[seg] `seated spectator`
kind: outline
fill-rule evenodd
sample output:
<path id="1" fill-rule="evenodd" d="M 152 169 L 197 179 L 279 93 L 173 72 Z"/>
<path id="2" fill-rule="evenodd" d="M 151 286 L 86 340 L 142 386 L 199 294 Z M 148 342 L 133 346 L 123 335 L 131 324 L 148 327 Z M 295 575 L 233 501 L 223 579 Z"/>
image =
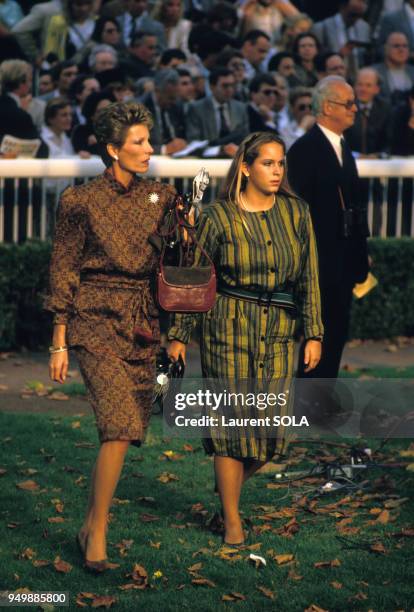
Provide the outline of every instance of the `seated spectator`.
<path id="1" fill-rule="evenodd" d="M 122 32 L 123 41 L 126 47 L 131 47 L 133 44 L 133 39 L 137 32 L 145 32 L 152 35 L 156 38 L 158 48 L 163 51 L 167 46 L 164 28 L 162 24 L 149 16 L 148 11 L 148 0 L 125 0 L 121 3 L 117 0 L 112 0 L 103 9 L 102 14 L 106 15 L 110 14 L 110 9 L 111 5 L 116 3 L 117 7 L 120 6 L 125 7 L 126 10 L 117 15 L 117 20 Z"/>
<path id="2" fill-rule="evenodd" d="M 412 87 L 408 94 L 406 102 L 395 108 L 392 118 L 391 141 L 390 149 L 391 155 L 406 156 L 414 156 L 414 87 Z"/>
<path id="3" fill-rule="evenodd" d="M 89 49 L 88 44 L 91 39 L 95 26 L 94 7 L 93 0 L 67 0 L 62 4 L 63 8 L 62 13 L 51 16 L 49 20 L 45 25 L 44 43 L 41 55 L 45 56 L 49 53 L 55 53 L 60 61 L 67 59 L 73 58 L 76 63 L 80 63 L 82 61 Z"/>
<path id="4" fill-rule="evenodd" d="M 196 66 L 192 64 L 188 63 L 181 66 L 190 72 L 191 77 L 194 88 L 194 94 L 196 100 L 203 98 L 207 95 L 206 92 L 206 79 L 203 72 Z"/>
<path id="5" fill-rule="evenodd" d="M 175 69 L 158 70 L 154 79 L 154 91 L 144 95 L 140 100 L 148 109 L 152 114 L 154 118 L 154 125 L 150 134 L 150 140 L 156 154 L 167 155 L 171 155 L 184 149 L 187 145 L 185 137 L 185 117 L 183 105 L 179 99 L 179 74 Z"/>
<path id="6" fill-rule="evenodd" d="M 116 19 L 108 17 L 99 17 L 95 23 L 95 28 L 92 35 L 91 40 L 98 45 L 108 45 L 112 47 L 117 51 L 122 51 L 125 47 L 122 40 L 120 27 Z"/>
<path id="7" fill-rule="evenodd" d="M 327 76 L 340 76 L 346 79 L 346 68 L 344 60 L 340 54 L 332 52 L 327 52 L 317 55 L 315 58 L 315 67 L 319 80 Z"/>
<path id="8" fill-rule="evenodd" d="M 195 100 L 195 89 L 191 74 L 187 69 L 180 67 L 176 69 L 179 76 L 178 87 L 178 95 L 179 101 L 183 103 L 184 107 L 184 111 L 187 111 L 188 103 Z"/>
<path id="9" fill-rule="evenodd" d="M 207 13 L 207 25 L 213 29 L 213 30 L 223 32 L 233 37 L 235 36 L 238 23 L 238 17 L 236 8 L 229 2 L 221 0 L 212 6 Z"/>
<path id="10" fill-rule="evenodd" d="M 250 100 L 247 109 L 249 120 L 249 132 L 264 131 L 270 131 L 277 132 L 276 115 L 274 108 L 276 99 L 278 92 L 275 79 L 271 74 L 263 73 L 253 78 L 249 84 Z"/>
<path id="11" fill-rule="evenodd" d="M 35 139 L 40 137 L 28 109 L 31 100 L 32 78 L 32 67 L 28 63 L 21 60 L 6 60 L 0 66 L 0 82 L 1 86 L 0 105 L 0 144 L 5 134 L 24 139 Z"/>
<path id="12" fill-rule="evenodd" d="M 270 37 L 264 32 L 260 30 L 250 30 L 244 37 L 242 41 L 241 51 L 243 55 L 247 79 L 251 80 L 257 73 L 264 72 L 263 67 L 263 63 L 270 49 L 271 43 Z"/>
<path id="13" fill-rule="evenodd" d="M 276 83 L 277 96 L 275 97 L 273 109 L 277 115 L 275 120 L 279 134 L 290 121 L 289 104 L 288 106 L 289 89 L 287 81 L 284 77 L 277 73 L 273 73 L 272 75 Z"/>
<path id="14" fill-rule="evenodd" d="M 390 115 L 391 109 L 385 100 L 379 97 L 380 89 L 378 73 L 372 68 L 367 67 L 360 70 L 358 73 L 354 88 L 356 96 L 357 110 L 354 123 L 351 127 L 344 132 L 344 136 L 353 151 L 364 155 L 375 156 L 389 152 L 390 146 Z"/>
<path id="15" fill-rule="evenodd" d="M 101 44 L 95 46 L 91 51 L 88 58 L 88 66 L 90 71 L 95 75 L 101 72 L 114 69 L 118 64 L 118 55 L 116 50 L 111 45 Z"/>
<path id="16" fill-rule="evenodd" d="M 268 68 L 269 72 L 276 72 L 286 78 L 288 82 L 290 87 L 295 87 L 293 86 L 299 85 L 299 81 L 295 73 L 296 68 L 295 63 L 294 56 L 291 52 L 282 51 L 277 53 L 271 57 L 268 63 Z"/>
<path id="17" fill-rule="evenodd" d="M 85 151 L 90 155 L 99 155 L 99 149 L 95 135 L 94 136 L 93 122 L 98 112 L 113 102 L 116 102 L 114 97 L 109 91 L 96 91 L 91 93 L 84 101 L 82 108 L 82 114 L 85 118 L 85 123 L 76 125 L 71 136 L 71 141 L 74 151 L 80 154 Z"/>
<path id="18" fill-rule="evenodd" d="M 152 17 L 164 27 L 167 49 L 178 48 L 186 54 L 189 52 L 188 45 L 188 37 L 192 27 L 192 22 L 183 17 L 184 11 L 184 7 L 183 0 L 158 0 L 152 13 Z"/>
<path id="19" fill-rule="evenodd" d="M 174 69 L 183 64 L 187 61 L 187 57 L 185 53 L 181 50 L 177 48 L 170 48 L 163 52 L 160 58 L 159 63 L 159 68 L 162 69 L 170 68 L 174 68 Z"/>
<path id="20" fill-rule="evenodd" d="M 96 92 L 100 90 L 100 84 L 92 75 L 81 74 L 76 77 L 72 83 L 69 92 L 69 98 L 73 105 L 73 127 L 77 125 L 86 123 L 86 119 L 82 112 L 83 105 L 86 99 L 92 92 Z"/>
<path id="21" fill-rule="evenodd" d="M 42 70 L 39 72 L 38 83 L 38 95 L 41 96 L 52 92 L 55 88 L 53 79 L 52 74 L 50 70 Z"/>
<path id="22" fill-rule="evenodd" d="M 79 71 L 77 66 L 72 59 L 57 64 L 52 68 L 51 72 L 55 88 L 50 92 L 42 96 L 41 99 L 47 102 L 50 99 L 58 97 L 69 97 L 69 91 L 72 83 L 77 76 Z"/>
<path id="23" fill-rule="evenodd" d="M 298 35 L 310 31 L 312 27 L 313 23 L 312 19 L 305 13 L 298 13 L 295 15 L 290 16 L 285 19 L 285 27 L 283 32 L 281 41 L 278 46 L 285 51 L 291 53 L 292 51 L 294 42 Z"/>
<path id="24" fill-rule="evenodd" d="M 287 151 L 295 141 L 302 136 L 314 125 L 316 120 L 312 112 L 312 90 L 302 87 L 297 87 L 289 92 L 289 110 L 290 120 L 284 123 L 280 128 L 280 134 L 285 143 Z"/>
<path id="25" fill-rule="evenodd" d="M 55 159 L 74 155 L 74 150 L 67 134 L 71 130 L 72 124 L 72 109 L 68 99 L 58 97 L 48 101 L 45 110 L 45 124 L 41 132 L 41 136 L 44 142 L 48 145 L 49 151 L 49 157 Z"/>
<path id="26" fill-rule="evenodd" d="M 210 73 L 209 80 L 211 95 L 190 104 L 187 115 L 187 140 L 208 140 L 208 149 L 204 152 L 204 156 L 224 156 L 233 157 L 238 145 L 248 133 L 249 129 L 246 105 L 234 99 L 235 87 L 235 80 L 231 71 L 224 68 L 217 68 Z"/>
<path id="27" fill-rule="evenodd" d="M 409 47 L 410 53 L 414 55 L 414 0 L 406 0 L 404 6 L 395 11 L 385 13 L 382 18 L 380 24 L 378 40 L 378 44 L 381 46 L 385 45 L 389 36 L 394 32 L 399 32 L 405 34 Z"/>
<path id="28" fill-rule="evenodd" d="M 408 94 L 414 83 L 414 67 L 408 63 L 409 55 L 409 46 L 407 38 L 405 34 L 397 32 L 393 32 L 388 37 L 385 45 L 384 54 L 384 61 L 373 66 L 381 78 L 381 96 L 385 98 L 391 104 L 396 104 L 407 99 Z"/>
<path id="29" fill-rule="evenodd" d="M 207 80 L 210 70 L 216 66 L 217 58 L 223 50 L 234 43 L 233 39 L 227 34 L 221 31 L 217 31 L 206 25 L 202 24 L 198 24 L 192 28 L 189 37 L 189 44 L 190 56 L 188 64 L 192 64 L 198 71 L 200 76 Z M 208 90 L 208 84 L 206 84 L 206 90 Z"/>
<path id="30" fill-rule="evenodd" d="M 128 54 L 126 58 L 120 62 L 120 66 L 124 73 L 136 80 L 142 77 L 155 77 L 155 62 L 157 54 L 157 39 L 155 35 L 147 32 L 137 32 L 132 39 L 131 44 L 128 48 Z"/>
<path id="31" fill-rule="evenodd" d="M 244 60 L 242 53 L 235 49 L 226 49 L 217 57 L 216 64 L 217 67 L 221 66 L 227 68 L 232 72 L 235 79 L 236 87 L 235 95 L 234 98 L 243 102 L 247 102 L 249 98 L 246 75 Z"/>
<path id="32" fill-rule="evenodd" d="M 290 1 L 258 0 L 249 0 L 241 7 L 241 18 L 240 31 L 242 36 L 253 30 L 260 30 L 266 33 L 273 43 L 279 42 L 281 38 L 281 31 L 286 17 L 290 17 L 299 13 L 298 9 Z"/>
<path id="33" fill-rule="evenodd" d="M 370 27 L 363 18 L 367 10 L 368 4 L 367 0 L 339 0 L 339 11 L 334 15 L 314 24 L 312 30 L 318 38 L 323 48 L 329 51 L 339 53 L 346 59 L 347 71 L 349 77 L 354 80 L 358 68 L 364 65 L 365 57 L 365 52 L 364 50 L 371 40 L 371 34 Z"/>
<path id="34" fill-rule="evenodd" d="M 318 77 L 315 66 L 314 60 L 320 50 L 320 44 L 318 38 L 310 32 L 299 34 L 294 43 L 292 51 L 296 60 L 296 65 L 295 74 L 301 85 L 307 87 L 314 87 L 318 81 Z"/>
<path id="35" fill-rule="evenodd" d="M 24 51 L 29 61 L 40 65 L 42 54 L 41 50 L 44 42 L 44 26 L 49 20 L 51 16 L 60 14 L 62 11 L 62 4 L 61 0 L 51 0 L 33 6 L 30 11 L 22 20 L 15 24 L 12 30 L 20 46 Z"/>

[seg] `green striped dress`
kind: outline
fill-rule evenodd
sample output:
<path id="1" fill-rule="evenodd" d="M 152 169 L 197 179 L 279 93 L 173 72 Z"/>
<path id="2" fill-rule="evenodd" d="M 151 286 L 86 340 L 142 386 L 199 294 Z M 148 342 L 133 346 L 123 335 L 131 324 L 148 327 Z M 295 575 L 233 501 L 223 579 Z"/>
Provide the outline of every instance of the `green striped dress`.
<path id="1" fill-rule="evenodd" d="M 302 316 L 306 338 L 323 335 L 318 276 L 317 250 L 309 211 L 306 202 L 291 196 L 277 194 L 275 205 L 266 212 L 244 212 L 232 203 L 220 201 L 204 209 L 198 229 L 198 240 L 215 263 L 218 283 L 256 292 L 293 291 Z M 203 314 L 175 314 L 168 334 L 169 340 L 176 339 L 188 344 L 194 324 L 201 316 L 201 334 L 200 347 L 203 377 L 231 380 L 236 388 L 240 388 L 240 381 L 255 380 L 268 385 L 278 380 L 292 378 L 294 369 L 293 361 L 295 320 L 287 310 L 274 306 L 265 306 L 218 294 L 213 309 Z M 276 453 L 286 452 L 287 438 L 281 427 L 276 437 L 252 439 L 240 432 L 239 436 L 230 440 L 213 436 L 205 442 L 207 452 L 227 456 L 268 460 Z M 205 258 L 197 248 L 194 265 L 207 263 Z"/>

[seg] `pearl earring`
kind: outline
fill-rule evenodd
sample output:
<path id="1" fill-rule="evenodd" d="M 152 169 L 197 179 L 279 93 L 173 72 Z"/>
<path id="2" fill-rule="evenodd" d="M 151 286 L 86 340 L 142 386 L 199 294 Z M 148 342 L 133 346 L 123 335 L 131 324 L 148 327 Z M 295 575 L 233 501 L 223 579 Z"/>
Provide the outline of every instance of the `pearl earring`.
<path id="1" fill-rule="evenodd" d="M 118 161 L 118 156 L 116 155 L 112 158 L 117 161 Z"/>

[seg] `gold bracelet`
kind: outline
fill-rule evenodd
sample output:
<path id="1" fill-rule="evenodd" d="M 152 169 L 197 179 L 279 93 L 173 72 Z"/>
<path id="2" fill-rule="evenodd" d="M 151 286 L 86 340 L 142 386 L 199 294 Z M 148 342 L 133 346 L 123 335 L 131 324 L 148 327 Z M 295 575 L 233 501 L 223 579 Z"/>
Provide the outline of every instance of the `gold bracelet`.
<path id="1" fill-rule="evenodd" d="M 49 349 L 49 353 L 52 354 L 66 351 L 68 350 L 68 346 L 66 345 L 62 346 L 56 347 L 50 345 Z"/>

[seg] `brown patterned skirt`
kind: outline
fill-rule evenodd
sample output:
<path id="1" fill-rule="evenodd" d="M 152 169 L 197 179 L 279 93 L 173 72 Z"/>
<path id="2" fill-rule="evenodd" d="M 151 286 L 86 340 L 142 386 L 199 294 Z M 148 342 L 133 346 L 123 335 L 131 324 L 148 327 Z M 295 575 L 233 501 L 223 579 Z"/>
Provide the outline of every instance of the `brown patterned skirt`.
<path id="1" fill-rule="evenodd" d="M 131 441 L 133 445 L 140 446 L 144 439 L 151 415 L 155 368 L 155 356 L 144 360 L 124 360 L 113 354 L 96 353 L 79 346 L 74 349 L 95 415 L 100 442 L 119 440 Z"/>

